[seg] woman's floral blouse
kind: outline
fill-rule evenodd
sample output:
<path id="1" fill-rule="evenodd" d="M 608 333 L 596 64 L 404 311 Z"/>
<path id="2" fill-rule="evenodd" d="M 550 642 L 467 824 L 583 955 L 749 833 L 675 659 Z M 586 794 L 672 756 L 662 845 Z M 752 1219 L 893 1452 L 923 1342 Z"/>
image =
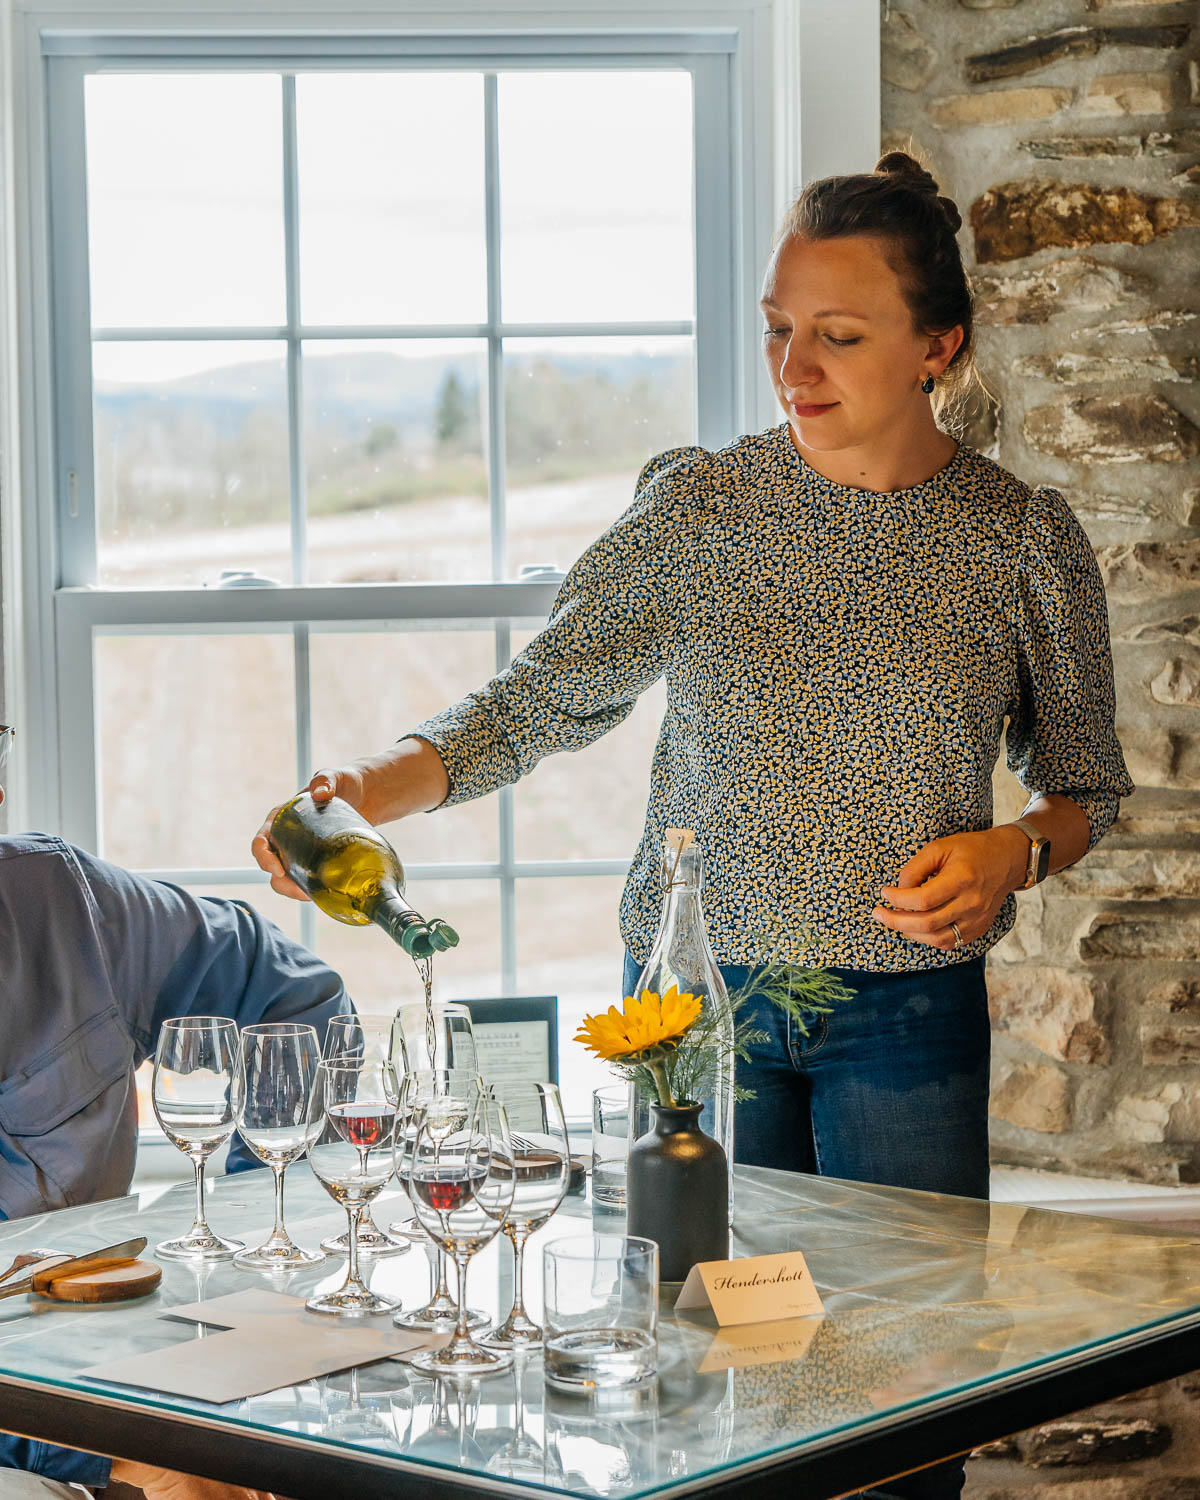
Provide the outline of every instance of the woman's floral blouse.
<path id="1" fill-rule="evenodd" d="M 583 748 L 623 720 L 640 692 L 665 673 L 669 702 L 653 759 L 648 815 L 620 906 L 622 934 L 635 959 L 646 959 L 660 917 L 659 850 L 665 826 L 694 827 L 706 859 L 705 908 L 712 945 L 721 963 L 752 963 L 758 932 L 804 926 L 809 940 L 793 957 L 806 963 L 888 971 L 937 967 L 984 953 L 1013 925 L 1016 901 L 1010 896 L 985 936 L 955 953 L 912 942 L 871 919 L 880 889 L 921 846 L 940 836 L 992 826 L 992 775 L 1007 717 L 1007 762 L 1030 793 L 1065 793 L 1086 812 L 1095 844 L 1132 788 L 1114 731 L 1114 696 L 1104 592 L 1091 548 L 1060 494 L 1030 487 L 966 446 L 932 479 L 907 489 L 881 494 L 837 485 L 805 465 L 784 424 L 713 452 L 689 447 L 664 453 L 642 471 L 631 508 L 585 552 L 563 583 L 545 630 L 492 682 L 413 731 L 439 749 L 450 776 L 449 806 L 515 781 L 551 752 Z"/>

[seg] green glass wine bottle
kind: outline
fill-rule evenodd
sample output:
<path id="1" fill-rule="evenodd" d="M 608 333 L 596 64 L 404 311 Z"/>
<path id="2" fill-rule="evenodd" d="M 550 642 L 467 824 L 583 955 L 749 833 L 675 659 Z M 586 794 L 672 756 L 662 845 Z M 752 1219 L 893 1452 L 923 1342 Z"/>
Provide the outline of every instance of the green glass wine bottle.
<path id="1" fill-rule="evenodd" d="M 379 924 L 413 959 L 424 959 L 458 945 L 458 933 L 440 918 L 426 920 L 405 900 L 403 867 L 391 843 L 347 802 L 337 797 L 319 804 L 305 791 L 280 808 L 271 825 L 270 841 L 291 877 L 326 915 L 349 925 Z"/>

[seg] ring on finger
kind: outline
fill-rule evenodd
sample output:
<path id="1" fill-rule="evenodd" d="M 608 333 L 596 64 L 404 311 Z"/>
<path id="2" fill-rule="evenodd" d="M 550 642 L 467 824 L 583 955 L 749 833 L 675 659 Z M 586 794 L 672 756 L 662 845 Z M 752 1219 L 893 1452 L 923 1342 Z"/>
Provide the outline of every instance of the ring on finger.
<path id="1" fill-rule="evenodd" d="M 953 933 L 954 937 L 954 947 L 955 951 L 963 947 L 963 940 L 957 923 L 952 921 L 950 924 L 950 929 Z"/>

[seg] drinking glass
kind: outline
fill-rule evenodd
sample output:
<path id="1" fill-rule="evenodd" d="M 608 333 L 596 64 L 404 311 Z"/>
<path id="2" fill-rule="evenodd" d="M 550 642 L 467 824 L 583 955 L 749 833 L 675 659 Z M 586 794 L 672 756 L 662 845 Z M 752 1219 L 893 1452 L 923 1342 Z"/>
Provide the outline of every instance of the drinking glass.
<path id="1" fill-rule="evenodd" d="M 427 1010 L 424 1003 L 415 1002 L 402 1005 L 397 1012 L 397 1021 L 412 1066 L 478 1073 L 478 1063 L 471 1014 L 467 1006 L 456 1003 L 436 1003 Z"/>
<path id="2" fill-rule="evenodd" d="M 570 1153 L 567 1129 L 558 1088 L 554 1084 L 516 1081 L 491 1086 L 498 1100 L 504 1107 L 508 1118 L 512 1142 L 513 1202 L 502 1227 L 514 1251 L 514 1290 L 512 1307 L 505 1321 L 485 1339 L 490 1346 L 534 1348 L 542 1344 L 542 1328 L 528 1316 L 524 1304 L 524 1252 L 529 1236 L 545 1225 L 561 1203 L 569 1183 Z"/>
<path id="3" fill-rule="evenodd" d="M 323 1253 L 297 1246 L 286 1230 L 283 1211 L 284 1175 L 288 1166 L 302 1155 L 321 1132 L 322 1111 L 314 1089 L 321 1057 L 317 1033 L 311 1025 L 288 1023 L 259 1023 L 242 1029 L 234 1087 L 235 1113 L 238 1129 L 255 1155 L 273 1170 L 275 1189 L 275 1223 L 269 1238 L 257 1248 L 239 1252 L 234 1264 L 253 1269 L 292 1269 L 322 1261 Z"/>
<path id="4" fill-rule="evenodd" d="M 160 1033 L 153 1071 L 152 1098 L 155 1114 L 168 1140 L 191 1159 L 195 1174 L 195 1219 L 187 1235 L 158 1244 L 156 1254 L 164 1258 L 197 1261 L 226 1261 L 245 1248 L 244 1242 L 217 1236 L 206 1222 L 204 1204 L 204 1174 L 207 1158 L 231 1136 L 236 1125 L 232 1094 L 238 1051 L 237 1025 L 228 1018 L 199 1016 L 165 1020 Z"/>
<path id="5" fill-rule="evenodd" d="M 326 1128 L 320 1141 L 309 1148 L 310 1165 L 330 1195 L 347 1209 L 349 1233 L 347 1277 L 340 1288 L 307 1299 L 308 1310 L 346 1315 L 374 1314 L 393 1311 L 398 1303 L 371 1292 L 360 1277 L 357 1234 L 362 1211 L 382 1190 L 395 1171 L 398 1086 L 390 1064 L 371 1058 L 321 1061 L 315 1091 L 319 1094 Z"/>
<path id="6" fill-rule="evenodd" d="M 638 1384 L 655 1376 L 657 1363 L 658 1245 L 650 1239 L 598 1233 L 556 1240 L 544 1247 L 545 1377 L 549 1384 L 566 1390 L 589 1391 Z"/>
<path id="7" fill-rule="evenodd" d="M 390 1062 L 398 1080 L 403 1080 L 408 1070 L 408 1061 L 402 1032 L 395 1018 L 362 1017 L 352 1014 L 335 1016 L 327 1024 L 323 1056 L 330 1060 L 370 1058 Z M 412 1246 L 408 1238 L 396 1238 L 390 1230 L 386 1233 L 376 1226 L 369 1206 L 361 1221 L 358 1232 L 358 1248 L 361 1255 L 397 1255 L 407 1253 Z M 337 1254 L 348 1253 L 348 1232 L 343 1232 L 320 1241 L 322 1250 Z"/>
<path id="8" fill-rule="evenodd" d="M 474 1073 L 445 1069 L 416 1069 L 408 1075 L 401 1090 L 400 1121 L 398 1128 L 398 1175 L 411 1200 L 410 1169 L 419 1126 L 428 1113 L 431 1129 L 441 1130 L 446 1135 L 464 1126 L 482 1085 Z M 433 1241 L 419 1219 L 415 1217 L 401 1225 L 388 1226 L 418 1236 L 433 1245 L 435 1256 L 435 1281 L 428 1303 L 415 1311 L 395 1314 L 394 1321 L 398 1326 L 416 1329 L 450 1329 L 459 1319 L 459 1306 L 448 1289 L 446 1252 Z M 468 1327 L 477 1328 L 490 1322 L 483 1312 L 467 1308 Z"/>
<path id="9" fill-rule="evenodd" d="M 508 1368 L 514 1358 L 509 1350 L 485 1348 L 472 1338 L 467 1319 L 467 1272 L 471 1258 L 497 1235 L 513 1200 L 512 1144 L 505 1109 L 487 1086 L 479 1089 L 465 1125 L 445 1133 L 435 1100 L 421 1110 L 409 1167 L 409 1189 L 418 1217 L 435 1242 L 452 1255 L 459 1272 L 459 1315 L 454 1335 L 445 1347 L 423 1351 L 412 1360 L 413 1367 L 427 1374 L 446 1376 L 482 1376 Z"/>
<path id="10" fill-rule="evenodd" d="M 592 1200 L 594 1208 L 610 1212 L 623 1212 L 625 1207 L 630 1134 L 629 1087 L 613 1085 L 595 1089 L 592 1096 Z"/>

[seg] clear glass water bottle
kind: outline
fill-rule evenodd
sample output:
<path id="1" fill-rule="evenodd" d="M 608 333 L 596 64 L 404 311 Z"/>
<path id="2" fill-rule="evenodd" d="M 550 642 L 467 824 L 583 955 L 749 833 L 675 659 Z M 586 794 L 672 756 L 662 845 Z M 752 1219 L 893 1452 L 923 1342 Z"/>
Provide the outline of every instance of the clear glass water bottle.
<path id="1" fill-rule="evenodd" d="M 635 997 L 647 991 L 661 995 L 674 988 L 700 997 L 706 1011 L 717 1005 L 724 1019 L 721 1031 L 721 1056 L 714 1071 L 711 1091 L 697 1099 L 703 1106 L 700 1124 L 724 1149 L 729 1167 L 729 1211 L 733 1220 L 734 1092 L 733 1021 L 728 1009 L 726 988 L 708 938 L 702 910 L 703 854 L 691 830 L 668 829 L 664 837 L 661 876 L 664 899 L 662 921 L 648 960 L 634 988 Z M 640 1097 L 630 1113 L 631 1142 L 650 1128 L 649 1101 Z"/>

